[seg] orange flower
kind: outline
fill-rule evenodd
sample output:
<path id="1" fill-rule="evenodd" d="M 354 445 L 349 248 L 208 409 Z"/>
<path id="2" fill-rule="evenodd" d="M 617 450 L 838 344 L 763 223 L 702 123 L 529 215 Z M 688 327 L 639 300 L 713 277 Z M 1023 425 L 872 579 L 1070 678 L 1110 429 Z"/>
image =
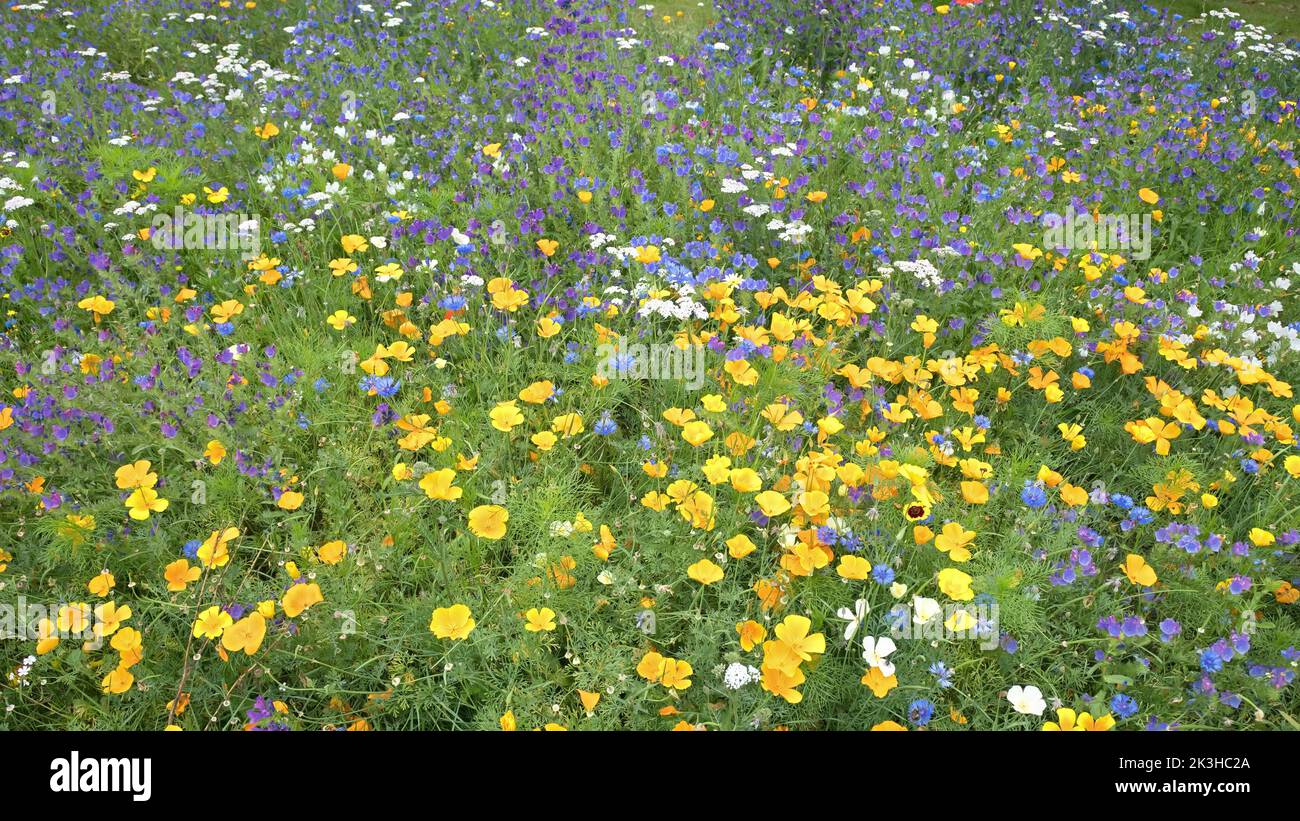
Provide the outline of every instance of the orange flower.
<path id="1" fill-rule="evenodd" d="M 187 584 L 199 580 L 202 571 L 197 567 L 191 567 L 187 559 L 182 558 L 168 564 L 164 573 L 164 577 L 167 582 L 167 589 L 171 592 L 180 592 L 185 590 Z"/>
<path id="2" fill-rule="evenodd" d="M 313 605 L 324 601 L 319 585 L 315 583 L 295 584 L 282 596 L 281 605 L 287 617 L 294 618 Z"/>
<path id="3" fill-rule="evenodd" d="M 742 649 L 746 652 L 750 652 L 766 639 L 767 631 L 762 625 L 752 619 L 736 624 L 735 628 L 739 636 Z"/>

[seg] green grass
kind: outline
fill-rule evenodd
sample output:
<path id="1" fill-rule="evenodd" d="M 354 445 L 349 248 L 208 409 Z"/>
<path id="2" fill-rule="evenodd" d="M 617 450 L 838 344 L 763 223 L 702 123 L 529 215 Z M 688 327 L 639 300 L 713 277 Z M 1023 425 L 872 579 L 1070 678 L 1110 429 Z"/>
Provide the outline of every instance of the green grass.
<path id="1" fill-rule="evenodd" d="M 1300 38 L 1300 0 L 1179 0 L 1158 0 L 1155 5 L 1166 8 L 1189 19 L 1195 18 L 1210 10 L 1226 8 L 1241 15 L 1246 22 L 1266 28 L 1270 33 L 1283 38 Z M 654 18 L 661 24 L 696 33 L 717 20 L 717 13 L 710 0 L 662 0 L 654 4 Z M 671 22 L 664 22 L 663 16 L 671 17 Z"/>
<path id="2" fill-rule="evenodd" d="M 661 25 L 680 29 L 695 34 L 717 20 L 717 14 L 710 0 L 663 0 L 654 3 L 654 18 Z M 665 16 L 671 21 L 664 21 Z"/>
<path id="3" fill-rule="evenodd" d="M 1245 396 L 1277 418 L 1300 422 L 1295 400 L 1210 365 L 1212 350 L 1257 351 L 1238 331 L 1186 343 L 1197 368 L 1175 366 L 1153 333 L 1133 345 L 1144 370 L 1126 376 L 1094 346 L 1191 292 L 1217 327 L 1237 304 L 1285 300 L 1281 321 L 1295 322 L 1289 207 L 1295 116 L 1214 130 L 1202 152 L 1186 127 L 1209 113 L 1209 99 L 1152 89 L 1147 107 L 1067 86 L 1085 70 L 1144 72 L 1146 57 L 1084 51 L 1065 69 L 1075 36 L 996 23 L 1016 66 L 964 73 L 961 123 L 933 88 L 907 102 L 918 81 L 896 56 L 835 77 L 836 46 L 810 32 L 734 71 L 676 60 L 718 12 L 710 2 L 679 0 L 629 14 L 640 42 L 599 55 L 620 78 L 654 64 L 643 86 L 594 86 L 579 72 L 559 71 L 540 126 L 490 112 L 530 102 L 487 55 L 516 52 L 543 72 L 542 50 L 592 57 L 577 35 L 519 39 L 553 10 L 481 18 L 468 33 L 442 25 L 396 27 L 391 43 L 328 23 L 330 42 L 356 42 L 324 61 L 284 55 L 285 67 L 304 77 L 293 99 L 347 87 L 367 91 L 361 128 L 302 127 L 303 112 L 231 96 L 229 115 L 185 109 L 206 126 L 183 137 L 194 159 L 178 160 L 155 140 L 107 143 L 126 123 L 146 137 L 171 132 L 173 122 L 100 103 L 56 129 L 66 160 L 47 147 L 15 175 L 35 199 L 7 244 L 20 286 L 33 283 L 70 254 L 44 226 L 73 228 L 82 261 L 111 239 L 113 270 L 14 298 L 0 342 L 0 398 L 32 396 L 1 437 L 40 452 L 46 425 L 26 408 L 76 406 L 115 419 L 114 431 L 15 469 L 19 486 L 0 494 L 0 589 L 77 603 L 108 568 L 146 648 L 124 693 L 101 690 L 121 657 L 70 639 L 40 656 L 28 687 L 0 688 L 0 728 L 238 728 L 258 695 L 285 701 L 293 726 L 306 729 L 366 721 L 380 729 L 493 728 L 508 709 L 522 727 L 657 728 L 674 725 L 856 729 L 906 717 L 914 699 L 934 698 L 937 729 L 1037 729 L 1040 719 L 1013 712 L 1001 693 L 1020 682 L 1079 710 L 1130 693 L 1143 707 L 1125 730 L 1156 714 L 1190 729 L 1246 720 L 1216 700 L 1188 698 L 1206 645 L 1260 614 L 1250 661 L 1273 666 L 1300 636 L 1294 610 L 1271 591 L 1300 572 L 1288 550 L 1186 552 L 1099 501 L 1066 517 L 1020 495 L 1042 475 L 1144 501 L 1176 468 L 1188 471 L 1187 512 L 1162 515 L 1235 540 L 1294 527 L 1298 470 L 1279 466 L 1294 450 L 1279 425 L 1267 430 L 1271 465 L 1246 470 L 1238 437 L 1187 429 L 1163 457 L 1125 428 L 1159 410 L 1146 376 L 1167 382 L 1221 420 L 1206 392 Z M 995 267 L 1000 287 L 935 288 L 902 266 L 923 233 L 1005 254 L 1042 234 L 1005 209 L 1042 211 L 1073 192 L 1114 213 L 1142 209 L 1144 187 L 1157 188 L 1166 226 L 1199 225 L 1196 236 L 1164 233 L 1143 265 L 1106 261 L 1093 286 L 1076 254 L 1047 276 L 1050 260 Z M 933 495 L 933 530 L 955 522 L 978 534 L 964 571 L 1019 649 L 983 651 L 970 641 L 900 641 L 896 691 L 877 697 L 863 688 L 861 646 L 844 641 L 839 611 L 861 598 L 872 606 L 861 632 L 880 636 L 893 605 L 963 594 L 938 583 L 951 561 L 903 519 L 903 499 Z M 340 190 L 315 230 L 267 241 L 284 283 L 266 284 L 231 253 L 125 254 L 115 249 L 149 219 L 118 214 L 110 236 L 98 218 L 147 193 L 167 208 L 217 182 L 237 188 L 224 210 L 251 210 L 279 224 L 307 213 L 284 189 Z M 813 451 L 830 450 L 873 475 L 860 503 L 838 475 L 825 502 L 854 532 L 851 548 L 897 581 L 843 578 L 831 564 L 789 578 L 776 611 L 755 587 L 781 577 L 797 526 L 755 521 L 749 492 L 715 479 L 723 453 L 792 500 Z M 839 296 L 781 302 L 752 288 L 697 290 L 710 320 L 644 319 L 607 295 L 614 266 L 642 293 L 668 291 L 669 276 L 626 253 L 577 272 L 571 255 L 589 247 L 588 220 L 687 268 L 742 265 L 791 290 L 810 277 L 871 285 L 870 323 L 849 322 Z M 744 383 L 709 352 L 708 401 L 678 380 L 595 379 L 607 330 L 651 343 L 705 331 L 727 346 L 771 323 L 789 340 Z M 800 702 L 723 682 L 728 664 L 761 664 L 767 649 L 742 650 L 735 625 L 754 618 L 774 628 L 794 615 L 827 640 L 807 663 Z M 411 265 L 397 284 L 331 275 L 345 233 L 391 239 L 352 253 L 366 278 L 389 260 L 436 258 L 526 287 L 529 304 L 507 313 L 470 281 Z M 258 653 L 226 659 L 191 632 L 199 611 L 229 603 L 266 605 L 279 620 Z M 802 250 L 757 222 L 744 229 L 733 184 L 737 162 L 770 168 L 777 190 L 750 178 L 749 197 L 806 209 L 809 234 Z M 934 368 L 873 377 L 884 400 L 911 393 L 924 417 L 885 415 L 867 390 L 831 430 L 829 401 L 872 356 Z M 142 40 L 158 41 L 137 72 L 152 90 L 182 68 L 206 74 L 215 60 L 188 57 L 180 34 L 100 33 L 125 56 Z M 1260 726 L 1292 724 L 1294 690 L 1272 687 L 1237 657 L 1214 681 L 1261 711 Z M 461 226 L 502 217 L 511 236 L 461 253 L 451 242 L 388 234 L 389 218 Z M 194 540 L 237 526 L 229 558 L 180 592 L 164 585 L 164 570 Z M 143 523 L 128 518 L 114 468 L 148 458 L 170 506 Z M 948 36 L 961 20 L 898 4 L 880 11 L 901 32 L 933 26 L 937 70 L 963 59 Z M 1220 70 L 1208 45 L 1173 53 L 1207 94 L 1232 97 L 1254 78 Z M 1081 542 L 1080 523 L 1098 531 L 1097 575 L 1058 585 L 1049 577 Z M 636 670 L 649 649 L 693 665 L 695 684 L 673 693 Z M 564 288 L 589 307 L 543 337 L 544 291 Z M 453 603 L 469 607 L 478 627 L 467 640 L 435 636 L 430 618 Z M 470 509 L 490 503 L 510 511 L 503 539 L 467 531 Z M 933 116 L 943 140 L 899 166 L 912 143 L 902 121 Z M 1056 400 L 1027 383 L 1025 351 L 1059 337 L 1033 360 L 1069 390 Z M 440 445 L 401 445 L 392 416 L 432 419 Z M 890 190 L 924 197 L 928 214 L 970 217 L 959 227 L 892 210 Z M 370 396 L 357 364 L 383 358 L 402 387 Z M 1096 627 L 1105 616 L 1143 616 L 1152 633 L 1121 642 Z M 289 616 L 284 594 L 301 574 L 320 586 L 323 602 Z M 430 499 L 418 476 L 453 466 L 460 497 Z M 1160 570 L 1151 596 L 1118 569 L 1130 551 Z M 230 39 L 259 42 L 278 25 L 240 11 Z M 381 51 L 428 55 L 427 82 L 415 88 L 406 63 L 384 63 Z M 34 644 L 0 642 L 0 674 L 19 668 Z M 702 586 L 687 569 L 707 556 L 725 564 L 725 577 Z M 584 430 L 542 446 L 562 414 L 581 413 Z M 863 105 L 901 115 L 865 141 Z M 678 486 L 678 509 L 653 510 L 657 495 L 689 479 L 709 503 Z M 426 337 L 448 309 L 466 323 L 465 335 Z M 559 616 L 553 630 L 526 630 L 524 613 L 544 606 Z M 711 425 L 709 442 L 675 429 L 685 410 Z M 542 379 L 561 389 L 544 404 L 514 397 Z M 776 425 L 757 410 L 798 409 L 808 427 Z M 1260 206 L 1196 213 L 1209 179 L 1219 202 Z M 932 255 L 951 283 L 973 282 L 955 257 Z M 514 430 L 490 424 L 506 401 L 524 401 Z M 989 198 L 953 177 L 957 163 L 1001 193 Z M 433 163 L 440 173 L 399 188 L 399 171 Z M 213 308 L 229 298 L 247 309 L 221 329 Z M 1159 309 L 1114 291 L 1122 271 Z M 64 495 L 56 513 L 33 498 L 40 481 Z M 78 305 L 101 291 L 115 301 L 103 318 Z M 1184 638 L 1163 643 L 1154 631 L 1165 618 L 1180 622 Z M 1073 451 L 1057 424 L 1080 424 L 1088 443 Z M 754 555 L 727 557 L 732 535 L 753 537 Z M 980 393 L 962 410 L 949 389 L 968 380 Z M 724 164 L 692 153 L 722 144 L 739 152 Z M 767 140 L 779 117 L 783 141 L 807 141 L 797 154 Z M 1248 572 L 1254 586 L 1241 595 L 1218 586 Z M 82 357 L 45 372 L 54 346 Z M 494 142 L 513 172 L 486 170 Z M 278 122 L 281 134 L 263 141 L 248 125 Z M 193 701 L 183 716 L 165 706 L 182 689 Z M 646 91 L 668 91 L 650 112 L 636 113 Z M 779 28 L 807 2 L 756 23 Z M 96 90 L 101 67 L 81 66 L 83 87 Z M 274 503 L 285 488 L 303 492 L 301 507 Z M 11 96 L 0 101 L 0 122 L 19 122 Z M 346 541 L 343 560 L 326 560 L 321 545 Z M 547 220 L 525 228 L 514 219 L 535 208 Z M 548 262 L 536 241 L 544 236 L 563 249 Z M 316 111 L 327 127 L 338 115 L 329 97 Z M 40 35 L 62 48 L 63 30 L 47 23 Z M 1295 370 L 1294 355 L 1269 368 L 1283 379 Z M 30 185 L 33 175 L 59 181 L 53 194 Z M 222 460 L 205 455 L 214 436 L 229 450 Z M 356 166 L 334 185 L 333 158 Z M 930 671 L 940 662 L 954 675 L 949 689 Z M 1281 98 L 1295 100 L 1295 78 L 1281 77 Z M 577 693 L 604 695 L 590 716 Z M 922 312 L 943 330 L 924 342 Z M 647 609 L 658 619 L 651 637 L 637 620 Z M 592 550 L 603 525 L 616 549 Z M 1259 286 L 1238 263 L 1259 258 Z M 198 293 L 178 301 L 179 276 Z M 213 429 L 203 409 L 230 419 Z"/>
<path id="4" fill-rule="evenodd" d="M 1227 8 L 1241 15 L 1246 22 L 1264 27 L 1271 33 L 1286 39 L 1300 38 L 1300 0 L 1217 0 L 1211 3 L 1200 0 L 1163 0 L 1156 4 L 1191 19 L 1213 9 Z"/>

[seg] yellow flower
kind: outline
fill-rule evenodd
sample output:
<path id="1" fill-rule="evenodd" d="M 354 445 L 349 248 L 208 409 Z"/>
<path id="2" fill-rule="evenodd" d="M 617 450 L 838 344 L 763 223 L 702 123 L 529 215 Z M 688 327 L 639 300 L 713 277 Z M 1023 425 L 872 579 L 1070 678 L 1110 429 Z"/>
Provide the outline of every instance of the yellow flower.
<path id="1" fill-rule="evenodd" d="M 577 413 L 568 413 L 556 417 L 553 421 L 550 429 L 564 438 L 569 438 L 582 433 L 585 429 L 584 423 L 581 415 Z"/>
<path id="2" fill-rule="evenodd" d="M 519 400 L 531 404 L 542 404 L 555 393 L 555 387 L 554 383 L 548 380 L 533 382 L 524 389 L 520 390 L 518 396 Z"/>
<path id="3" fill-rule="evenodd" d="M 537 320 L 537 333 L 540 338 L 546 339 L 556 335 L 561 331 L 562 325 L 551 318 L 544 317 Z"/>
<path id="4" fill-rule="evenodd" d="M 683 440 L 696 447 L 706 442 L 714 436 L 712 429 L 705 421 L 697 420 L 688 423 L 684 425 L 681 432 L 681 436 Z"/>
<path id="5" fill-rule="evenodd" d="M 168 500 L 161 498 L 156 490 L 151 487 L 138 487 L 125 501 L 130 517 L 137 520 L 147 520 L 151 513 L 160 513 L 166 510 L 169 505 Z"/>
<path id="6" fill-rule="evenodd" d="M 1266 547 L 1275 543 L 1275 536 L 1270 531 L 1257 527 L 1253 527 L 1247 536 L 1256 547 Z"/>
<path id="7" fill-rule="evenodd" d="M 357 252 L 363 252 L 369 249 L 368 241 L 363 236 L 351 234 L 341 237 L 341 246 L 345 255 L 351 255 Z"/>
<path id="8" fill-rule="evenodd" d="M 147 460 L 142 460 L 119 467 L 115 472 L 115 484 L 118 489 L 132 489 L 144 487 L 153 488 L 157 483 L 157 474 L 151 471 L 151 463 Z"/>
<path id="9" fill-rule="evenodd" d="M 955 601 L 968 601 L 974 599 L 974 593 L 971 586 L 973 579 L 969 575 L 953 568 L 946 568 L 938 572 L 938 583 L 941 591 Z"/>
<path id="10" fill-rule="evenodd" d="M 527 304 L 529 298 L 527 292 L 521 289 L 511 287 L 494 293 L 492 297 L 492 303 L 495 308 L 512 313 Z"/>
<path id="11" fill-rule="evenodd" d="M 96 622 L 93 629 L 94 635 L 101 637 L 110 636 L 118 630 L 122 623 L 130 619 L 132 612 L 128 605 L 117 606 L 114 602 L 110 601 L 100 605 L 95 610 Z"/>
<path id="12" fill-rule="evenodd" d="M 1094 719 L 1087 711 L 1079 715 L 1079 723 L 1084 731 L 1094 732 L 1107 731 L 1113 728 L 1116 723 L 1113 717 L 1109 714 Z"/>
<path id="13" fill-rule="evenodd" d="M 665 665 L 668 660 L 659 653 L 652 650 L 644 655 L 637 666 L 636 671 L 641 677 L 653 683 L 659 681 L 663 673 Z"/>
<path id="14" fill-rule="evenodd" d="M 303 504 L 304 496 L 300 491 L 282 491 L 276 505 L 282 509 L 288 511 L 296 510 Z"/>
<path id="15" fill-rule="evenodd" d="M 347 546 L 345 542 L 341 540 L 332 540 L 324 544 L 318 549 L 318 556 L 322 562 L 329 565 L 335 565 L 340 563 L 347 553 Z"/>
<path id="16" fill-rule="evenodd" d="M 225 446 L 218 439 L 214 439 L 207 442 L 203 456 L 207 458 L 212 465 L 218 465 L 224 458 L 227 453 Z"/>
<path id="17" fill-rule="evenodd" d="M 219 568 L 227 564 L 229 560 L 228 544 L 240 535 L 238 528 L 230 527 L 212 532 L 199 548 L 196 555 L 202 565 L 208 568 Z"/>
<path id="18" fill-rule="evenodd" d="M 106 694 L 121 694 L 130 689 L 134 682 L 134 676 L 127 667 L 119 666 L 104 677 L 101 683 L 102 691 Z"/>
<path id="19" fill-rule="evenodd" d="M 233 653 L 241 651 L 250 656 L 256 653 L 260 647 L 266 635 L 266 619 L 259 611 L 254 611 L 247 616 L 227 627 L 222 634 L 221 641 L 222 647 L 228 652 Z"/>
<path id="20" fill-rule="evenodd" d="M 825 653 L 825 639 L 823 634 L 819 633 L 808 634 L 812 621 L 804 616 L 793 614 L 786 617 L 781 624 L 777 625 L 774 632 L 779 642 L 787 647 L 802 661 L 810 661 L 814 655 Z"/>
<path id="21" fill-rule="evenodd" d="M 764 515 L 770 518 L 778 516 L 790 510 L 791 505 L 783 495 L 775 491 L 767 490 L 756 495 L 755 500 Z"/>
<path id="22" fill-rule="evenodd" d="M 841 556 L 837 571 L 838 575 L 848 580 L 864 580 L 868 578 L 873 567 L 868 560 L 859 556 L 847 554 Z"/>
<path id="23" fill-rule="evenodd" d="M 328 265 L 333 276 L 338 277 L 342 276 L 347 273 L 354 273 L 358 268 L 357 263 L 346 257 L 332 259 Z"/>
<path id="24" fill-rule="evenodd" d="M 81 300 L 77 303 L 79 308 L 86 310 L 91 312 L 96 322 L 113 311 L 115 307 L 115 303 L 102 296 L 98 296 L 88 297 Z"/>
<path id="25" fill-rule="evenodd" d="M 91 610 L 89 604 L 81 602 L 61 606 L 57 615 L 57 627 L 60 632 L 80 635 L 88 629 Z"/>
<path id="26" fill-rule="evenodd" d="M 115 579 L 113 575 L 107 571 L 103 571 L 90 580 L 87 586 L 90 593 L 95 596 L 100 597 L 105 597 L 115 586 Z"/>
<path id="27" fill-rule="evenodd" d="M 693 669 L 689 662 L 683 660 L 665 659 L 664 668 L 659 680 L 666 687 L 679 691 L 688 689 L 692 684 L 690 677 L 693 673 Z"/>
<path id="28" fill-rule="evenodd" d="M 481 505 L 472 509 L 468 516 L 468 526 L 472 533 L 478 537 L 493 540 L 501 539 L 506 534 L 509 513 L 506 508 L 496 505 Z"/>
<path id="29" fill-rule="evenodd" d="M 966 480 L 961 482 L 960 486 L 964 500 L 970 504 L 981 505 L 987 503 L 989 496 L 989 492 L 987 486 L 982 482 L 970 480 Z"/>
<path id="30" fill-rule="evenodd" d="M 281 606 L 288 618 L 294 618 L 313 605 L 324 601 L 319 585 L 315 583 L 293 584 L 281 599 Z"/>
<path id="31" fill-rule="evenodd" d="M 1135 554 L 1127 554 L 1123 569 L 1130 583 L 1148 588 L 1158 581 L 1156 571 L 1148 565 L 1142 556 Z"/>
<path id="32" fill-rule="evenodd" d="M 690 565 L 687 570 L 689 578 L 703 585 L 709 585 L 721 580 L 724 576 L 724 571 L 719 565 L 706 558 Z"/>
<path id="33" fill-rule="evenodd" d="M 463 604 L 455 604 L 449 607 L 434 609 L 429 627 L 436 637 L 442 639 L 463 640 L 467 638 L 476 626 L 470 608 Z"/>
<path id="34" fill-rule="evenodd" d="M 876 698 L 883 698 L 892 690 L 898 686 L 897 676 L 893 674 L 885 676 L 879 667 L 870 667 L 862 677 L 860 681 L 872 691 Z"/>
<path id="35" fill-rule="evenodd" d="M 762 676 L 761 686 L 764 690 L 782 698 L 790 704 L 796 704 L 802 701 L 803 696 L 796 688 L 806 681 L 804 673 L 797 667 L 787 669 L 765 665 L 761 669 Z"/>
<path id="36" fill-rule="evenodd" d="M 947 554 L 952 561 L 960 563 L 969 561 L 972 555 L 968 547 L 973 541 L 977 533 L 965 530 L 961 524 L 956 522 L 950 522 L 945 524 L 941 532 L 935 540 L 935 547 L 940 551 Z"/>
<path id="37" fill-rule="evenodd" d="M 554 447 L 558 439 L 554 434 L 548 431 L 541 431 L 531 436 L 530 440 L 540 451 L 545 452 Z"/>
<path id="38" fill-rule="evenodd" d="M 750 538 L 743 534 L 739 534 L 726 541 L 729 555 L 734 559 L 741 559 L 748 555 L 756 550 L 756 546 Z"/>
<path id="39" fill-rule="evenodd" d="M 525 630 L 531 632 L 552 631 L 556 629 L 555 612 L 546 606 L 542 608 L 531 608 L 525 612 Z"/>
<path id="40" fill-rule="evenodd" d="M 1063 707 L 1056 710 L 1057 718 L 1056 722 L 1046 722 L 1042 728 L 1043 731 L 1084 731 L 1085 727 L 1076 720 L 1080 718 L 1073 709 Z M 1091 716 L 1086 713 L 1083 715 L 1088 715 L 1089 722 L 1091 723 Z"/>
<path id="41" fill-rule="evenodd" d="M 333 328 L 338 331 L 342 331 L 356 322 L 356 319 L 344 309 L 339 309 L 329 316 L 326 321 Z"/>
<path id="42" fill-rule="evenodd" d="M 431 471 L 420 480 L 419 486 L 430 499 L 451 501 L 461 498 L 463 490 L 453 484 L 456 473 L 451 467 L 437 470 Z"/>
<path id="43" fill-rule="evenodd" d="M 212 639 L 219 638 L 226 628 L 230 627 L 233 622 L 232 617 L 219 606 L 214 605 L 199 614 L 193 627 L 192 633 L 194 637 Z"/>
<path id="44" fill-rule="evenodd" d="M 143 659 L 142 635 L 139 631 L 129 627 L 122 627 L 112 638 L 110 646 L 120 654 L 119 667 L 129 668 Z"/>
<path id="45" fill-rule="evenodd" d="M 750 468 L 741 468 L 732 470 L 729 477 L 732 488 L 738 492 L 745 493 L 753 493 L 762 489 L 762 481 L 756 471 Z"/>
<path id="46" fill-rule="evenodd" d="M 715 485 L 728 481 L 731 472 L 730 465 L 730 458 L 721 455 L 710 457 L 700 469 L 710 483 Z"/>
<path id="47" fill-rule="evenodd" d="M 492 427 L 503 432 L 509 432 L 515 427 L 523 423 L 524 419 L 522 412 L 517 407 L 514 400 L 498 403 L 489 413 Z"/>

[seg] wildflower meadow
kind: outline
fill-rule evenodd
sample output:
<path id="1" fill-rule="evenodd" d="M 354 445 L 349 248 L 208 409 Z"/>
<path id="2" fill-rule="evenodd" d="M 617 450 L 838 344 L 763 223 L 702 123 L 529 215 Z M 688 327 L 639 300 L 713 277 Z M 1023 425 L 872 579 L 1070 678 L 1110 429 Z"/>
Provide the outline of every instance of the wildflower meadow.
<path id="1" fill-rule="evenodd" d="M 24 0 L 0 15 L 0 730 L 1300 730 L 1300 398 L 1299 46 L 1218 9 L 1193 18 L 1129 0 L 724 0 L 639 4 L 625 0 Z"/>

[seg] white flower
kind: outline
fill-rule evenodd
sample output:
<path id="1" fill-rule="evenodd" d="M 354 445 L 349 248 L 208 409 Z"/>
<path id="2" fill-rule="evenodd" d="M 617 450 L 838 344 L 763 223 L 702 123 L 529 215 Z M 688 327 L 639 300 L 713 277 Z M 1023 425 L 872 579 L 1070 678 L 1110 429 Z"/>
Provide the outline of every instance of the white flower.
<path id="1" fill-rule="evenodd" d="M 761 672 L 754 667 L 738 662 L 733 662 L 726 669 L 724 675 L 724 684 L 728 689 L 737 690 L 754 681 L 761 679 Z"/>
<path id="2" fill-rule="evenodd" d="M 878 668 L 884 677 L 892 676 L 895 670 L 894 665 L 887 660 L 888 656 L 896 650 L 896 646 L 892 638 L 885 636 L 878 638 L 868 635 L 861 641 L 864 649 L 863 656 L 869 667 Z"/>
<path id="3" fill-rule="evenodd" d="M 838 609 L 837 616 L 848 621 L 844 633 L 845 642 L 851 642 L 870 609 L 868 602 L 860 598 L 855 601 L 854 608 L 842 607 Z"/>
<path id="4" fill-rule="evenodd" d="M 941 613 L 942 609 L 938 601 L 934 599 L 916 596 L 914 596 L 912 604 L 913 614 L 913 623 L 920 625 L 924 625 Z"/>
<path id="5" fill-rule="evenodd" d="M 1016 712 L 1029 715 L 1041 716 L 1046 708 L 1046 703 L 1039 689 L 1032 685 L 1027 686 L 1015 685 L 1007 691 L 1007 698 Z"/>

